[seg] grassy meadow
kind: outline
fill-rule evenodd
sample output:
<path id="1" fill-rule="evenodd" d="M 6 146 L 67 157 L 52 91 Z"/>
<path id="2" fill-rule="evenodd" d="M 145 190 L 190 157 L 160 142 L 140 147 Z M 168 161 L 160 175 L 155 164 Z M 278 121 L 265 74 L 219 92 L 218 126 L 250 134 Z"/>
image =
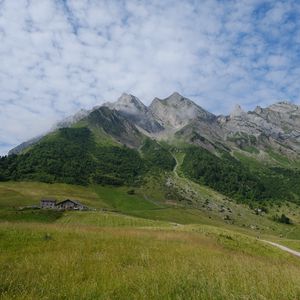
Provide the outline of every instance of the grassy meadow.
<path id="1" fill-rule="evenodd" d="M 292 226 L 271 223 L 270 219 L 248 213 L 253 222 L 265 223 L 264 227 L 274 226 L 274 230 L 260 232 L 239 225 L 226 222 L 215 213 L 208 215 L 206 211 L 190 207 L 169 205 L 159 197 L 159 191 L 152 192 L 158 197 L 156 202 L 152 197 L 144 197 L 145 190 L 137 190 L 134 195 L 127 194 L 128 188 L 113 188 L 100 186 L 81 187 L 63 184 L 48 184 L 21 182 L 0 183 L 0 299 L 254 299 L 300 299 L 300 259 L 258 240 L 256 236 L 260 234 L 265 238 L 288 246 L 296 250 L 300 248 L 298 223 Z M 44 210 L 18 209 L 27 205 L 38 204 L 40 197 L 54 196 L 58 199 L 75 198 L 97 210 L 82 212 L 59 212 Z M 289 239 L 280 236 L 285 230 L 291 234 Z"/>

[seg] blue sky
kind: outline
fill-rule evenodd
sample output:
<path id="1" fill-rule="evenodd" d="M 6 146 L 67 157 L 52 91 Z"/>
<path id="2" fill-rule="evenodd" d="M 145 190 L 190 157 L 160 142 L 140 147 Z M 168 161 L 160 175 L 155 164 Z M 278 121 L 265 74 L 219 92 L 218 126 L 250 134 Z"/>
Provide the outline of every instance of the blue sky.
<path id="1" fill-rule="evenodd" d="M 199 1 L 159 1 L 41 0 L 0 0 L 0 154 L 4 154 L 14 146 L 49 129 L 57 121 L 83 108 L 90 108 L 103 102 L 116 100 L 122 92 L 132 93 L 148 105 L 155 96 L 162 98 L 176 91 L 190 98 L 205 108 L 217 114 L 227 114 L 237 102 L 245 109 L 252 109 L 257 105 L 265 106 L 280 100 L 287 100 L 300 104 L 300 1 L 219 0 Z"/>

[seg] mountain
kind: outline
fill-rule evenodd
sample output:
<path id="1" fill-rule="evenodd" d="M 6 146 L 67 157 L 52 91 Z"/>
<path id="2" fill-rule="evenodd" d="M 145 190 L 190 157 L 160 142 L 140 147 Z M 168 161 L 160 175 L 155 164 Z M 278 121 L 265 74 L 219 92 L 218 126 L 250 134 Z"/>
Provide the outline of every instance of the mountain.
<path id="1" fill-rule="evenodd" d="M 162 131 L 164 128 L 158 121 L 153 114 L 152 110 L 147 107 L 135 96 L 124 93 L 115 103 L 105 103 L 104 106 L 117 111 L 121 114 L 126 118 L 127 118 L 139 128 L 143 130 L 147 133 L 156 133 Z"/>
<path id="2" fill-rule="evenodd" d="M 32 145 L 36 144 L 38 141 L 42 139 L 44 135 L 40 135 L 22 143 L 9 151 L 8 154 L 9 155 L 19 154 L 20 153 L 27 149 Z"/>
<path id="3" fill-rule="evenodd" d="M 219 118 L 220 125 L 224 131 L 224 135 L 227 140 L 235 140 L 236 144 L 240 146 L 244 144 L 255 146 L 261 149 L 271 148 L 289 155 L 297 156 L 300 151 L 300 110 L 298 105 L 286 102 L 279 102 L 266 108 L 256 107 L 255 111 L 243 112 L 239 106 L 228 116 Z"/>
<path id="4" fill-rule="evenodd" d="M 0 159 L 0 180 L 35 180 L 49 182 L 63 182 L 77 184 L 143 185 L 148 177 L 162 176 L 162 184 L 167 184 L 171 175 L 177 170 L 186 180 L 208 186 L 227 196 L 242 202 L 261 201 L 289 201 L 300 202 L 299 172 L 300 138 L 300 111 L 297 105 L 286 102 L 279 102 L 265 108 L 258 107 L 253 111 L 244 112 L 238 104 L 229 116 L 216 116 L 176 92 L 164 99 L 155 98 L 149 106 L 144 105 L 137 97 L 124 93 L 115 103 L 107 103 L 89 110 L 83 110 L 55 125 L 49 133 L 24 143 L 12 150 L 9 156 Z M 179 199 L 183 198 L 173 193 L 165 192 Z"/>
<path id="5" fill-rule="evenodd" d="M 93 111 L 89 110 L 81 109 L 79 112 L 62 120 L 53 126 L 50 132 L 54 131 L 60 128 L 69 127 L 71 126 L 82 119 L 90 113 Z M 32 145 L 36 144 L 39 141 L 45 136 L 48 132 L 46 134 L 35 137 L 27 141 L 22 143 L 9 151 L 8 155 L 18 154 Z"/>
<path id="6" fill-rule="evenodd" d="M 153 114 L 165 128 L 169 128 L 174 130 L 178 130 L 189 124 L 191 122 L 195 120 L 204 120 L 208 122 L 216 118 L 215 116 L 194 103 L 194 102 L 180 95 L 180 94 L 176 92 L 164 99 L 155 98 L 149 107 Z"/>
<path id="7" fill-rule="evenodd" d="M 53 126 L 52 131 L 53 131 L 60 128 L 69 127 L 71 126 L 85 117 L 90 114 L 93 110 L 88 110 L 82 109 L 75 114 L 64 119 Z"/>
<path id="8" fill-rule="evenodd" d="M 166 139 L 178 139 L 190 144 L 201 146 L 211 151 L 217 147 L 232 150 L 236 148 L 243 150 L 254 148 L 259 152 L 270 149 L 291 157 L 298 157 L 300 150 L 300 111 L 299 106 L 288 102 L 280 102 L 265 108 L 256 107 L 254 111 L 245 112 L 238 104 L 229 116 L 216 116 L 199 106 L 189 99 L 184 97 L 176 92 L 164 99 L 155 98 L 147 108 L 137 97 L 124 93 L 115 103 L 108 102 L 91 110 L 82 110 L 58 123 L 52 128 L 52 132 L 60 128 L 70 127 L 85 120 L 88 127 L 101 129 L 104 133 L 117 142 L 132 147 L 139 147 L 145 136 L 161 140 Z M 9 154 L 17 154 L 39 141 L 43 137 L 41 136 L 23 143 L 11 150 Z"/>

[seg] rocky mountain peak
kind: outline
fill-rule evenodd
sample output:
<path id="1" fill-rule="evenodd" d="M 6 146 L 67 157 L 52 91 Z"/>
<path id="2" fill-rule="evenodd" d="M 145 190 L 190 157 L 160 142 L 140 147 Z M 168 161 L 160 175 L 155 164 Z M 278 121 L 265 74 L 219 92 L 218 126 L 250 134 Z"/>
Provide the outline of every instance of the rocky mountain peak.
<path id="1" fill-rule="evenodd" d="M 178 93 L 175 92 L 168 97 L 164 99 L 155 98 L 151 104 L 149 108 L 153 113 L 156 118 L 159 119 L 162 124 L 167 127 L 177 129 L 184 127 L 192 121 L 199 119 L 208 120 L 215 118 L 215 116 L 202 108 L 189 99 L 184 97 Z"/>
<path id="2" fill-rule="evenodd" d="M 226 143 L 231 147 L 229 137 L 237 138 L 237 136 L 250 137 L 248 143 L 255 139 L 255 147 L 259 147 L 263 148 L 266 145 L 272 147 L 277 143 L 282 147 L 286 146 L 289 151 L 295 151 L 300 154 L 300 107 L 290 102 L 284 101 L 279 102 L 264 108 L 257 106 L 254 111 L 245 112 L 240 105 L 236 105 L 230 115 L 217 117 L 204 109 L 189 99 L 181 95 L 177 92 L 173 92 L 169 97 L 163 99 L 155 98 L 149 107 L 145 106 L 138 98 L 130 94 L 124 93 L 120 96 L 116 102 L 103 104 L 90 110 L 81 110 L 76 114 L 61 121 L 53 128 L 50 131 L 63 127 L 68 127 L 84 118 L 86 122 L 94 120 L 93 124 L 104 129 L 104 131 L 110 134 L 110 127 L 115 128 L 115 133 L 111 133 L 113 135 L 127 144 L 133 145 L 136 135 L 142 134 L 161 139 L 173 137 L 180 131 L 180 138 L 184 137 L 189 138 L 206 147 L 208 142 L 204 140 Z M 28 146 L 36 143 L 41 137 L 22 144 L 10 153 L 18 153 Z M 122 133 L 126 138 L 120 137 L 116 133 Z M 201 137 L 195 139 L 195 131 Z"/>
<path id="3" fill-rule="evenodd" d="M 125 93 L 123 93 L 116 102 L 112 103 L 106 103 L 102 105 L 117 111 L 127 118 L 139 127 L 149 133 L 161 131 L 163 129 L 161 125 L 154 117 L 148 107 L 143 104 L 138 98 L 132 95 Z"/>
<path id="4" fill-rule="evenodd" d="M 167 98 L 165 99 L 167 99 L 171 102 L 184 101 L 185 97 L 182 96 L 182 95 L 175 91 L 176 92 L 174 92 Z"/>
<path id="5" fill-rule="evenodd" d="M 256 106 L 255 110 L 253 111 L 257 114 L 261 114 L 263 112 L 263 108 L 259 106 Z"/>
<path id="6" fill-rule="evenodd" d="M 177 92 L 175 92 L 168 96 L 168 97 L 163 99 L 155 98 L 153 102 L 163 102 L 164 105 L 167 105 L 175 107 L 179 109 L 182 109 L 186 107 L 187 106 L 193 106 L 199 108 L 201 108 L 191 100 L 183 96 Z"/>
<path id="7" fill-rule="evenodd" d="M 279 102 L 278 102 L 269 106 L 267 109 L 271 110 L 275 112 L 282 113 L 290 113 L 299 110 L 299 106 L 296 105 L 291 102 L 287 101 L 281 101 Z"/>
<path id="8" fill-rule="evenodd" d="M 241 115 L 245 114 L 245 112 L 241 107 L 239 104 L 236 104 L 233 110 L 230 114 L 230 116 L 231 118 L 243 116 Z"/>
<path id="9" fill-rule="evenodd" d="M 78 112 L 71 116 L 66 117 L 66 118 L 54 125 L 52 129 L 50 130 L 52 131 L 56 130 L 56 129 L 65 127 L 69 127 L 75 123 L 79 121 L 88 115 L 92 110 L 88 110 L 82 109 L 78 111 Z"/>
<path id="10" fill-rule="evenodd" d="M 106 106 L 112 109 L 116 109 L 116 110 L 130 114 L 135 114 L 138 112 L 144 112 L 144 114 L 147 110 L 147 107 L 136 97 L 130 94 L 124 93 L 118 98 L 119 99 L 115 102 L 111 103 L 106 103 L 102 106 Z"/>

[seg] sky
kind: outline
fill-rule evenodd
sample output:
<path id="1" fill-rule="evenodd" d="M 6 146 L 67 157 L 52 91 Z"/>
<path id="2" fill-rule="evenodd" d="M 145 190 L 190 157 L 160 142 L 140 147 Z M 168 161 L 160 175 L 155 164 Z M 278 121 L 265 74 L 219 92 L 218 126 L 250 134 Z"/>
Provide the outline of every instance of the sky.
<path id="1" fill-rule="evenodd" d="M 204 108 L 216 114 L 228 114 L 237 103 L 247 110 L 253 110 L 256 105 L 265 106 L 285 99 L 300 105 L 300 0 L 271 1 L 251 0 L 177 0 L 132 1 L 104 0 L 0 0 L 0 155 L 4 155 L 10 149 L 20 143 L 47 131 L 56 122 L 84 108 L 88 109 L 107 101 L 114 101 L 124 92 L 135 95 L 148 105 L 154 97 L 164 98 L 176 91 L 193 100 Z"/>

